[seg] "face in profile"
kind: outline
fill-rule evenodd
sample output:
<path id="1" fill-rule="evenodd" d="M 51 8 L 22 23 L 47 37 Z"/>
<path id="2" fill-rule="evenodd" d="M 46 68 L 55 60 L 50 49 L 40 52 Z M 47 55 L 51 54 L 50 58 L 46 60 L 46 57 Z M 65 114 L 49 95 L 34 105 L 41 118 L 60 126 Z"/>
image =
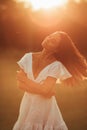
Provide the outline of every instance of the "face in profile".
<path id="1" fill-rule="evenodd" d="M 53 33 L 50 35 L 46 37 L 42 43 L 42 47 L 49 51 L 56 51 L 56 50 L 58 47 L 60 43 L 61 37 L 61 36 L 59 32 L 54 32 L 56 33 Z"/>

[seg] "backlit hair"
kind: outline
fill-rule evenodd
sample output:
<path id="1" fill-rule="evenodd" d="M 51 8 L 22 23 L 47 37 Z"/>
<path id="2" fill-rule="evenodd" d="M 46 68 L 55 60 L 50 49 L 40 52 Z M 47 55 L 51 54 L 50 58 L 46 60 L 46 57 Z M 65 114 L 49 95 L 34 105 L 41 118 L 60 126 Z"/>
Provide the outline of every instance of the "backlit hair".
<path id="1" fill-rule="evenodd" d="M 60 61 L 67 69 L 71 74 L 72 76 L 71 78 L 64 81 L 64 82 L 68 84 L 68 83 L 72 85 L 76 83 L 78 83 L 78 81 L 80 81 L 84 79 L 84 77 L 87 77 L 87 63 L 85 58 L 84 57 L 79 51 L 71 39 L 67 33 L 63 32 L 57 32 L 61 34 L 60 37 L 61 35 L 61 40 L 58 46 L 58 50 L 56 54 L 55 55 L 56 59 Z"/>

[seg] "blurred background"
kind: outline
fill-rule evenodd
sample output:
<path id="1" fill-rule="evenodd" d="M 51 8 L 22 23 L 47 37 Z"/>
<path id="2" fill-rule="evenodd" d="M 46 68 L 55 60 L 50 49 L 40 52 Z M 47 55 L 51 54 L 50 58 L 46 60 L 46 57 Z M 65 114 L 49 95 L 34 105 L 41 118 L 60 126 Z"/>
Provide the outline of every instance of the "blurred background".
<path id="1" fill-rule="evenodd" d="M 12 130 L 12 128 L 14 124 L 17 119 L 21 100 L 24 93 L 23 91 L 19 90 L 19 88 L 17 88 L 16 81 L 16 72 L 19 68 L 16 63 L 26 52 L 36 51 L 40 51 L 42 49 L 41 44 L 41 43 L 45 37 L 49 34 L 54 32 L 55 31 L 64 31 L 68 33 L 76 45 L 79 50 L 86 58 L 87 60 L 87 0 L 65 0 L 58 1 L 52 0 L 48 1 L 44 0 L 44 3 L 41 5 L 39 0 L 39 4 L 35 3 L 35 0 L 0 0 L 0 101 L 0 130 Z M 57 89 L 56 90 L 56 96 L 57 102 L 60 108 L 65 121 L 69 129 L 70 130 L 87 130 L 87 81 L 85 80 L 76 86 L 72 87 L 63 86 L 59 85 L 56 85 Z"/>

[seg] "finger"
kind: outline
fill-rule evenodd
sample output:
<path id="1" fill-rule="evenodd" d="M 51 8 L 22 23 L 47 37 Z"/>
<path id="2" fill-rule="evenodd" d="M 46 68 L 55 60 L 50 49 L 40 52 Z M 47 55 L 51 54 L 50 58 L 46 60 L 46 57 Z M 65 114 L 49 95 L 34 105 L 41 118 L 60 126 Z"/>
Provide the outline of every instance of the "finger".
<path id="1" fill-rule="evenodd" d="M 17 70 L 16 72 L 18 73 L 21 72 Z"/>
<path id="2" fill-rule="evenodd" d="M 16 78 L 19 79 L 24 79 L 26 78 L 20 75 L 16 75 Z"/>
<path id="3" fill-rule="evenodd" d="M 23 78 L 21 77 L 26 78 L 26 76 L 18 72 L 17 75 L 17 76 Z"/>
<path id="4" fill-rule="evenodd" d="M 20 77 L 18 77 L 15 79 L 25 82 L 25 79 Z"/>
<path id="5" fill-rule="evenodd" d="M 17 79 L 17 83 L 18 82 L 22 84 L 25 84 L 25 81 L 23 80 Z"/>
<path id="6" fill-rule="evenodd" d="M 19 72 L 20 74 L 25 75 L 26 75 L 26 74 L 22 68 Z"/>
<path id="7" fill-rule="evenodd" d="M 25 90 L 26 87 L 25 84 L 19 81 L 18 80 L 17 86 L 21 89 Z"/>
<path id="8" fill-rule="evenodd" d="M 18 72 L 17 71 L 17 76 L 19 76 L 25 78 L 27 77 L 24 73 Z"/>

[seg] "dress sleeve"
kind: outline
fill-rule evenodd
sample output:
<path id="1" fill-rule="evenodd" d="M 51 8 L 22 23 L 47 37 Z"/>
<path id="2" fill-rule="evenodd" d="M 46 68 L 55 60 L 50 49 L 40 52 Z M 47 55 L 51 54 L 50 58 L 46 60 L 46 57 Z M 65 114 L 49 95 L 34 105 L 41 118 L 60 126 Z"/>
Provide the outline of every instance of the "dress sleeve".
<path id="1" fill-rule="evenodd" d="M 29 63 L 29 53 L 26 53 L 17 63 L 20 67 L 21 68 L 24 70 L 25 73 L 27 70 L 27 66 Z"/>
<path id="2" fill-rule="evenodd" d="M 68 78 L 73 76 L 70 74 L 70 73 L 61 62 L 56 62 L 56 64 L 53 64 L 50 68 L 48 73 L 48 77 L 49 76 L 53 77 L 59 80 L 63 80 Z"/>

